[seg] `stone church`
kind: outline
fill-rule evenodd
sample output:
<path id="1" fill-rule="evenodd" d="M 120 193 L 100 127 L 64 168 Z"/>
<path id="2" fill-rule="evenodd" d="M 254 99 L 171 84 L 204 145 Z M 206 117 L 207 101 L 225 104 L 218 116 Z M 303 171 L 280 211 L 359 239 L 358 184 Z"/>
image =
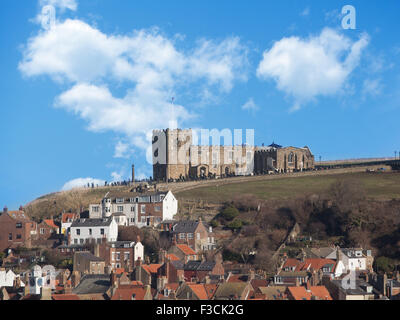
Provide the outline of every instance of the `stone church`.
<path id="1" fill-rule="evenodd" d="M 232 146 L 218 145 L 193 145 L 193 137 L 191 129 L 167 129 L 163 130 L 154 130 L 152 142 L 153 162 L 153 179 L 157 181 L 186 180 L 210 177 L 221 177 L 263 174 L 274 172 L 292 172 L 314 169 L 314 157 L 308 147 L 301 148 L 287 147 L 285 148 L 276 144 L 273 144 L 267 147 L 256 147 L 248 145 L 236 145 Z"/>

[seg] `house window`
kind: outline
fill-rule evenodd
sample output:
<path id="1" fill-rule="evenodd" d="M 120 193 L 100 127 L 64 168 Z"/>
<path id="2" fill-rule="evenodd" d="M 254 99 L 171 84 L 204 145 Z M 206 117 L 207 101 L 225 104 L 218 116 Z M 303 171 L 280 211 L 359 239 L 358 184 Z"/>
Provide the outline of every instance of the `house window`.
<path id="1" fill-rule="evenodd" d="M 84 239 L 80 239 L 80 244 L 83 244 L 84 243 Z"/>
<path id="2" fill-rule="evenodd" d="M 111 257 L 111 261 L 115 261 L 115 252 L 112 252 Z"/>
<path id="3" fill-rule="evenodd" d="M 130 254 L 129 252 L 125 252 L 124 255 L 124 261 L 125 261 L 129 260 Z"/>
<path id="4" fill-rule="evenodd" d="M 92 229 L 89 229 L 89 234 L 91 237 L 92 233 Z"/>
<path id="5" fill-rule="evenodd" d="M 120 261 L 120 252 L 116 252 L 116 261 Z"/>
<path id="6" fill-rule="evenodd" d="M 131 206 L 131 212 L 135 212 L 135 206 Z"/>
<path id="7" fill-rule="evenodd" d="M 8 239 L 11 240 L 12 240 L 12 236 L 13 238 L 12 233 L 9 233 L 9 235 Z"/>
<path id="8" fill-rule="evenodd" d="M 105 233 L 103 227 L 100 231 L 101 235 L 104 235 Z"/>
<path id="9" fill-rule="evenodd" d="M 20 223 L 16 223 L 16 227 L 17 229 L 21 229 L 22 227 L 22 223 L 18 222 Z"/>
<path id="10" fill-rule="evenodd" d="M 188 235 L 188 239 L 193 239 L 194 237 L 193 233 L 189 233 Z"/>
<path id="11" fill-rule="evenodd" d="M 98 211 L 99 213 L 99 208 L 100 207 L 97 206 L 93 207 L 93 211 L 97 213 Z"/>
<path id="12" fill-rule="evenodd" d="M 180 239 L 185 239 L 186 238 L 185 233 L 180 233 L 179 236 Z"/>
<path id="13" fill-rule="evenodd" d="M 17 234 L 16 237 L 16 239 L 21 239 L 22 238 L 21 234 Z"/>
<path id="14" fill-rule="evenodd" d="M 44 228 L 40 228 L 40 234 L 45 234 L 45 229 Z"/>
<path id="15" fill-rule="evenodd" d="M 135 218 L 131 218 L 130 220 L 132 224 L 133 223 L 135 222 Z"/>
<path id="16" fill-rule="evenodd" d="M 78 244 L 78 239 L 74 239 L 74 244 Z"/>
<path id="17" fill-rule="evenodd" d="M 160 206 L 155 206 L 155 212 L 160 212 L 161 209 Z"/>
<path id="18" fill-rule="evenodd" d="M 77 229 L 76 232 L 76 233 L 79 237 L 80 233 L 80 229 Z"/>
<path id="19" fill-rule="evenodd" d="M 123 203 L 124 201 L 124 199 L 122 198 L 117 198 L 116 201 L 116 203 Z"/>
<path id="20" fill-rule="evenodd" d="M 118 212 L 123 212 L 124 210 L 123 211 L 123 206 L 118 206 L 117 209 Z"/>
<path id="21" fill-rule="evenodd" d="M 146 205 L 141 205 L 141 212 L 142 214 L 146 212 Z"/>
<path id="22" fill-rule="evenodd" d="M 200 233 L 197 233 L 197 240 L 200 240 Z"/>

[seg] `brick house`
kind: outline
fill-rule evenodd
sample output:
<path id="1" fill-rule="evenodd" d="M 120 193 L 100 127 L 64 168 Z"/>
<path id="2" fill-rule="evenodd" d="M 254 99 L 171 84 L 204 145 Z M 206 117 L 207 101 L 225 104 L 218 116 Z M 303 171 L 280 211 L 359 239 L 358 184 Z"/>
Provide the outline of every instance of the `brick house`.
<path id="1" fill-rule="evenodd" d="M 53 219 L 46 219 L 37 225 L 38 232 L 37 235 L 37 239 L 40 240 L 47 240 L 56 234 L 59 234 L 59 226 L 58 226 L 54 223 Z"/>
<path id="2" fill-rule="evenodd" d="M 20 246 L 30 248 L 32 245 L 32 241 L 36 235 L 37 229 L 37 224 L 29 219 L 27 215 L 22 211 L 8 211 L 7 208 L 4 208 L 3 212 L 0 216 L 0 251 L 3 251 L 8 248 L 14 248 Z"/>
<path id="3" fill-rule="evenodd" d="M 134 270 L 135 280 L 138 281 L 142 282 L 143 285 L 150 285 L 152 288 L 156 288 L 157 286 L 158 271 L 161 266 L 161 264 L 144 264 L 142 263 L 142 259 L 137 259 L 139 260 L 135 262 L 136 265 Z"/>
<path id="4" fill-rule="evenodd" d="M 104 260 L 98 257 L 87 251 L 85 252 L 77 252 L 74 254 L 73 265 L 73 270 L 76 271 L 80 272 L 82 274 L 105 274 L 105 264 Z"/>
<path id="5" fill-rule="evenodd" d="M 172 240 L 177 244 L 185 244 L 197 252 L 202 251 L 213 250 L 216 246 L 214 237 L 212 227 L 206 226 L 200 218 L 198 221 L 179 221 L 175 223 L 172 229 Z"/>
<path id="6" fill-rule="evenodd" d="M 168 254 L 178 257 L 183 263 L 187 263 L 190 261 L 195 261 L 199 259 L 199 257 L 195 251 L 187 245 L 185 244 L 175 244 L 168 250 Z"/>
<path id="7" fill-rule="evenodd" d="M 167 284 L 178 283 L 184 280 L 184 265 L 181 261 L 177 260 L 172 260 L 166 259 L 165 263 L 162 264 L 157 273 L 157 289 L 160 291 L 166 288 Z"/>
<path id="8" fill-rule="evenodd" d="M 105 261 L 105 265 L 109 267 L 113 270 L 121 268 L 128 272 L 132 272 L 134 268 L 135 264 L 134 263 L 140 258 L 143 262 L 144 256 L 144 248 L 139 239 L 136 243 L 128 241 L 117 241 L 108 243 L 104 242 L 100 244 L 96 244 L 95 249 L 95 255 L 101 258 Z"/>
<path id="9" fill-rule="evenodd" d="M 207 262 L 197 261 L 189 261 L 184 267 L 184 277 L 186 282 L 201 282 L 205 281 L 206 277 L 212 275 L 223 277 L 224 275 L 224 269 L 221 263 L 217 263 L 212 261 Z"/>

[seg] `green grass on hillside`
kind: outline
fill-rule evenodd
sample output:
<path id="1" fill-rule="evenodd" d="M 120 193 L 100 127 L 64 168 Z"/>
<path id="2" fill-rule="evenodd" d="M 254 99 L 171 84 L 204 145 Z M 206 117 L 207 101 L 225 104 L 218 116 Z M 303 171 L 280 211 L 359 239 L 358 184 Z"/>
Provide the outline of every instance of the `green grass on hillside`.
<path id="1" fill-rule="evenodd" d="M 322 175 L 298 177 L 291 177 L 279 179 L 239 183 L 216 186 L 199 187 L 195 189 L 179 192 L 177 194 L 178 199 L 200 199 L 218 203 L 232 200 L 235 196 L 239 196 L 245 194 L 251 194 L 260 199 L 275 199 L 280 200 L 298 197 L 300 196 L 327 191 L 331 184 L 340 179 L 352 179 L 361 185 L 365 191 L 367 197 L 372 199 L 387 200 L 396 198 L 400 198 L 400 173 L 346 173 L 348 174 L 330 175 Z"/>

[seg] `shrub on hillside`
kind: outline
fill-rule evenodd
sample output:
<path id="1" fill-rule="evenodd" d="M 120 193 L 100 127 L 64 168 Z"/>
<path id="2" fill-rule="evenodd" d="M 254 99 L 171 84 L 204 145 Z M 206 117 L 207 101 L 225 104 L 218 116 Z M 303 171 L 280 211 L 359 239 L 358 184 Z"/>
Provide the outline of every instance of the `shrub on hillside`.
<path id="1" fill-rule="evenodd" d="M 234 219 L 239 215 L 239 212 L 237 208 L 233 206 L 229 206 L 224 209 L 223 210 L 221 213 L 221 217 L 226 220 L 228 221 L 232 221 Z"/>

